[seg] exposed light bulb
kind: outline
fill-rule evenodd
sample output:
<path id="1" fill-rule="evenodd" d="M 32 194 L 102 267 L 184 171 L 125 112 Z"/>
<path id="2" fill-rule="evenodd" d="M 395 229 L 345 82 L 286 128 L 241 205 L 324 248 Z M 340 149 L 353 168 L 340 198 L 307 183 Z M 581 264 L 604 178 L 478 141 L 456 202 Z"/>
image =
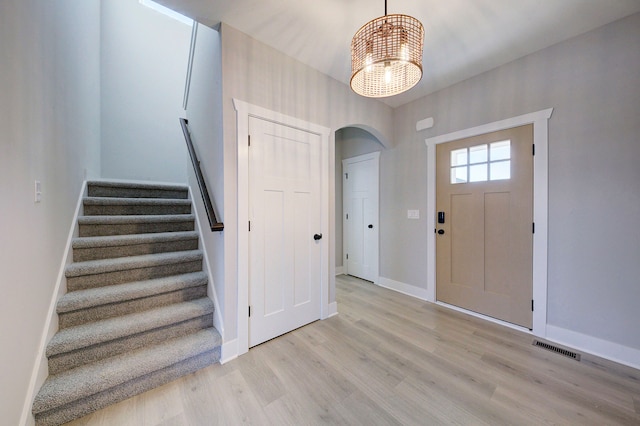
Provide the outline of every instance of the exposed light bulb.
<path id="1" fill-rule="evenodd" d="M 400 57 L 402 61 L 408 61 L 409 59 L 409 53 L 407 43 L 402 43 L 400 49 Z"/>
<path id="2" fill-rule="evenodd" d="M 390 62 L 385 62 L 385 73 L 384 71 L 385 83 L 387 84 L 391 83 L 391 76 L 392 78 Z"/>
<path id="3" fill-rule="evenodd" d="M 401 60 L 404 61 L 409 61 L 408 38 L 408 32 L 402 27 L 400 27 L 400 50 L 399 55 Z"/>

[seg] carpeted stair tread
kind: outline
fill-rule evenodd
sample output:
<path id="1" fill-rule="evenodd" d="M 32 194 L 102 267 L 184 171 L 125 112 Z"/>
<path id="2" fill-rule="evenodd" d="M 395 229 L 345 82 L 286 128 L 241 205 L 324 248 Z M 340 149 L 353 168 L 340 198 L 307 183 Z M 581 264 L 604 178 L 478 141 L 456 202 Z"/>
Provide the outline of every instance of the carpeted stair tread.
<path id="1" fill-rule="evenodd" d="M 191 201 L 187 199 L 163 198 L 138 198 L 104 197 L 87 197 L 83 199 L 84 215 L 88 216 L 103 215 L 156 215 L 179 214 L 187 214 L 191 213 Z"/>
<path id="2" fill-rule="evenodd" d="M 174 304 L 142 312 L 116 317 L 59 330 L 53 337 L 47 346 L 46 352 L 47 358 L 60 354 L 103 343 L 180 322 L 212 313 L 214 309 L 213 303 L 208 297 L 195 300 Z"/>
<path id="3" fill-rule="evenodd" d="M 199 250 L 186 251 L 152 254 L 117 258 L 95 260 L 83 262 L 70 263 L 65 270 L 65 276 L 68 278 L 78 277 L 88 275 L 96 275 L 111 272 L 153 267 L 202 260 L 204 254 Z"/>
<path id="4" fill-rule="evenodd" d="M 164 183 L 148 182 L 136 182 L 114 181 L 103 181 L 99 180 L 97 181 L 88 181 L 87 184 L 90 187 L 104 187 L 117 188 L 140 189 L 152 189 L 175 190 L 182 190 L 187 191 L 188 189 L 187 185 L 177 184 Z"/>
<path id="5" fill-rule="evenodd" d="M 61 314 L 94 307 L 142 298 L 195 286 L 206 285 L 208 280 L 205 272 L 195 272 L 193 273 L 170 276 L 151 280 L 147 280 L 88 289 L 69 292 L 62 296 L 57 303 L 57 313 Z"/>
<path id="6" fill-rule="evenodd" d="M 78 218 L 79 236 L 82 237 L 135 234 L 167 232 L 193 231 L 195 226 L 195 216 L 191 214 L 179 213 L 181 214 L 168 214 L 164 214 L 120 215 L 94 215 L 82 216 Z"/>
<path id="7" fill-rule="evenodd" d="M 179 214 L 175 215 L 108 215 L 82 216 L 78 217 L 78 221 L 79 225 L 109 225 L 132 224 L 136 224 L 152 222 L 160 223 L 181 222 L 189 220 L 194 221 L 196 217 L 192 214 Z"/>
<path id="8" fill-rule="evenodd" d="M 111 247 L 140 244 L 151 244 L 155 243 L 195 239 L 198 238 L 198 233 L 194 231 L 186 231 L 184 232 L 167 232 L 143 234 L 116 235 L 110 236 L 83 237 L 73 238 L 72 243 L 73 249 L 83 249 L 94 248 Z"/>
<path id="9" fill-rule="evenodd" d="M 184 185 L 174 184 L 140 183 L 119 182 L 99 181 L 91 181 L 87 183 L 89 197 L 111 197 L 144 198 L 171 198 L 188 199 L 188 187 Z"/>
<path id="10" fill-rule="evenodd" d="M 179 205 L 181 206 L 186 205 L 191 206 L 191 201 L 187 199 L 178 199 L 156 198 L 138 198 L 116 197 L 85 197 L 83 200 L 83 204 L 88 205 Z"/>
<path id="11" fill-rule="evenodd" d="M 85 398 L 134 380 L 177 363 L 207 352 L 213 352 L 221 343 L 220 335 L 213 327 L 185 336 L 169 340 L 157 345 L 147 347 L 89 364 L 51 376 L 47 379 L 34 400 L 32 412 L 37 415 L 80 399 Z"/>

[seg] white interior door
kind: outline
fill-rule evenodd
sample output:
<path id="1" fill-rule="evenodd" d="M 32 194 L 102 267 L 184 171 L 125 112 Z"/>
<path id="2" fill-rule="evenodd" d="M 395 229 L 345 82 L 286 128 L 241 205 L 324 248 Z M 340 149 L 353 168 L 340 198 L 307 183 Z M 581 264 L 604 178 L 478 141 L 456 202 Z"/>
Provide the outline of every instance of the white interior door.
<path id="1" fill-rule="evenodd" d="M 249 205 L 249 299 L 250 307 L 249 330 L 249 346 L 254 346 L 320 318 L 321 268 L 322 255 L 321 244 L 325 244 L 321 228 L 321 140 L 319 135 L 250 116 L 249 179 L 250 194 Z"/>
<path id="2" fill-rule="evenodd" d="M 378 275 L 378 250 L 379 232 L 378 228 L 379 172 L 379 152 L 377 152 L 343 160 L 343 207 L 344 211 L 343 222 L 344 272 L 348 274 L 373 282 L 377 281 Z"/>

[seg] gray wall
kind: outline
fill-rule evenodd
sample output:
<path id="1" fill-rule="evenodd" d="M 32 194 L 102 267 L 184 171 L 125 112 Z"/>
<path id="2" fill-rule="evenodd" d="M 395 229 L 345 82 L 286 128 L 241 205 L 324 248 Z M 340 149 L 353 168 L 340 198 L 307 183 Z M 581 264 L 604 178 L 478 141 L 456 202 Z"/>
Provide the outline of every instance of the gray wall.
<path id="1" fill-rule="evenodd" d="M 380 138 L 388 142 L 392 138 L 392 109 L 381 102 L 360 97 L 351 92 L 347 86 L 253 39 L 229 26 L 221 24 L 222 50 L 224 149 L 224 204 L 218 206 L 224 210 L 225 223 L 224 240 L 225 264 L 225 326 L 227 337 L 234 338 L 237 334 L 237 269 L 246 265 L 237 265 L 237 182 L 236 114 L 232 102 L 234 98 L 310 122 L 328 127 L 332 130 L 329 157 L 334 160 L 334 141 L 333 132 L 341 128 L 354 125 L 368 126 L 381 134 Z M 335 235 L 334 199 L 330 194 L 329 219 L 330 235 Z M 329 258 L 330 268 L 335 266 L 334 238 L 327 240 L 330 248 Z M 329 276 L 329 302 L 335 300 L 335 277 Z M 333 169 L 329 177 L 329 188 L 335 188 Z"/>
<path id="2" fill-rule="evenodd" d="M 399 193 L 396 200 L 398 204 L 424 206 L 426 177 L 413 181 L 410 173 L 421 174 L 426 167 L 425 138 L 551 107 L 554 111 L 549 123 L 549 174 L 548 323 L 557 327 L 640 350 L 640 334 L 637 330 L 640 314 L 637 304 L 640 299 L 640 228 L 637 223 L 640 216 L 640 119 L 640 13 L 630 17 L 543 50 L 396 109 L 394 113 L 396 151 L 393 160 L 397 174 L 412 181 L 413 189 Z M 391 278 L 424 288 L 426 273 L 426 230 L 423 225 L 410 239 L 388 239 L 380 256 L 394 256 L 414 271 L 403 279 L 401 264 L 382 272 Z M 434 128 L 419 133 L 415 131 L 415 122 L 430 115 L 436 120 Z M 388 215 L 381 226 L 387 225 L 394 218 Z"/>
<path id="3" fill-rule="evenodd" d="M 0 300 L 0 403 L 1 423 L 9 425 L 18 425 L 38 352 L 74 212 L 84 177 L 98 177 L 100 173 L 99 149 L 100 121 L 100 77 L 99 38 L 100 34 L 99 1 L 60 0 L 53 2 L 41 0 L 3 0 L 0 4 L 0 195 L 0 263 L 2 296 Z M 43 196 L 41 203 L 34 204 L 34 180 L 41 180 Z"/>
<path id="4" fill-rule="evenodd" d="M 101 154 L 102 178 L 146 180 L 187 183 L 187 153 L 177 117 L 183 116 L 182 102 L 189 51 L 191 27 L 142 5 L 136 0 L 110 0 L 102 2 L 101 60 L 102 68 L 102 150 Z"/>

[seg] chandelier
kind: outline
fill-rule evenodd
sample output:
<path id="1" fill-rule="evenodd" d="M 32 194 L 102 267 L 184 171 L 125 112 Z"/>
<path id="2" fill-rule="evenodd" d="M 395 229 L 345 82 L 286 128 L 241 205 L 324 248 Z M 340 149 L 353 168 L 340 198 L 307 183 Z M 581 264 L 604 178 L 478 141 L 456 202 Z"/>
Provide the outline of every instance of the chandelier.
<path id="1" fill-rule="evenodd" d="M 398 94 L 410 89 L 418 83 L 422 76 L 422 62 L 424 31 L 423 25 L 416 19 L 408 15 L 398 14 L 387 15 L 387 4 L 385 0 L 385 15 L 368 22 L 357 31 L 352 40 L 351 47 L 352 69 L 350 84 L 353 91 L 365 97 L 381 98 Z"/>

